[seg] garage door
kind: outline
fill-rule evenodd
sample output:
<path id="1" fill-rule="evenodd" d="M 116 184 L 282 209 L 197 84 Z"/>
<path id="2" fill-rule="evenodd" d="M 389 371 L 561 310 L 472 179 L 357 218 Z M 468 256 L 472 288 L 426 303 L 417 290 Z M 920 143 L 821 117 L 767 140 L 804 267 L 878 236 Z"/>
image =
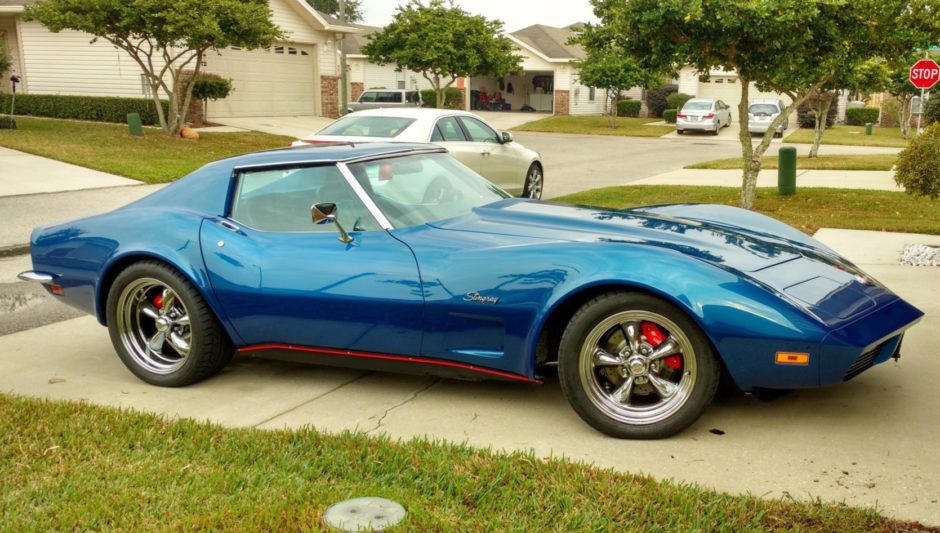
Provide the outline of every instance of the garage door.
<path id="1" fill-rule="evenodd" d="M 709 81 L 699 81 L 699 88 L 697 97 L 702 98 L 720 99 L 731 107 L 732 117 L 732 121 L 738 121 L 738 107 L 741 95 L 741 86 L 736 76 L 712 76 Z M 752 85 L 749 92 L 749 97 L 751 100 L 763 98 L 772 99 L 780 98 L 776 93 L 759 91 Z M 783 96 L 784 103 L 789 103 L 789 98 Z"/>
<path id="2" fill-rule="evenodd" d="M 205 70 L 232 80 L 234 90 L 227 99 L 208 103 L 208 118 L 234 117 L 316 115 L 315 94 L 317 79 L 315 47 L 281 43 L 268 49 L 249 51 L 238 49 L 228 49 L 221 51 L 219 55 L 209 54 Z"/>

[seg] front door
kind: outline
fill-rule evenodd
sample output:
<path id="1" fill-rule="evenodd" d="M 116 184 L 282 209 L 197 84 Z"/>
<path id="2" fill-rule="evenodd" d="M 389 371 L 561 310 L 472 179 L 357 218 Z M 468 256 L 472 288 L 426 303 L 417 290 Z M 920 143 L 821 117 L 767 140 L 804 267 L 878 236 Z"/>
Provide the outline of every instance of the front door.
<path id="1" fill-rule="evenodd" d="M 420 352 L 423 300 L 417 266 L 411 250 L 382 229 L 334 165 L 282 169 L 252 170 L 239 173 L 228 217 L 204 221 L 200 238 L 211 284 L 235 330 L 248 346 L 271 343 L 417 356 Z M 323 202 L 336 203 L 338 220 L 354 239 L 350 244 L 340 242 L 335 224 L 313 225 L 310 215 L 310 205 Z"/>

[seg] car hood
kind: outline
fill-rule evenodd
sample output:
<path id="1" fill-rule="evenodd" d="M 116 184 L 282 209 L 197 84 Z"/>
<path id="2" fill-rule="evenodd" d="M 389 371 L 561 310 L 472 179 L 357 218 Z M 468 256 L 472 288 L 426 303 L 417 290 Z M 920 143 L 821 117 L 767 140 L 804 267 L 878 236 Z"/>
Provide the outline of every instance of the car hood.
<path id="1" fill-rule="evenodd" d="M 612 210 L 520 200 L 505 200 L 474 209 L 472 214 L 431 224 L 440 229 L 489 233 L 561 241 L 624 243 L 665 248 L 723 267 L 743 272 L 753 272 L 807 255 L 821 255 L 823 262 L 837 257 L 827 258 L 825 252 L 791 239 L 726 223 L 674 216 L 670 205 L 622 210 Z M 719 209 L 732 209 L 725 206 L 714 206 Z"/>

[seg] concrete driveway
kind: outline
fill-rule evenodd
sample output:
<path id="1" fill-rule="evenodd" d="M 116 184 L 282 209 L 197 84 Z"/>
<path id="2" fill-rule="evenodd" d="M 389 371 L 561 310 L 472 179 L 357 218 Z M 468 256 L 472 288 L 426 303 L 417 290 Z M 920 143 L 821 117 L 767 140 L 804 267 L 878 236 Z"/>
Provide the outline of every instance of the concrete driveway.
<path id="1" fill-rule="evenodd" d="M 685 138 L 692 139 L 701 137 L 713 140 L 739 143 L 740 123 L 734 121 L 729 126 L 722 128 L 717 136 L 710 132 L 689 130 L 681 135 L 674 131 L 662 137 L 671 139 L 678 138 Z M 797 125 L 795 121 L 791 121 L 789 129 L 784 133 L 784 137 L 797 129 Z M 772 140 L 772 144 L 781 144 L 783 139 L 776 137 Z M 753 137 L 755 144 L 761 141 L 761 137 L 755 134 Z"/>
<path id="2" fill-rule="evenodd" d="M 727 491 L 769 497 L 819 498 L 856 505 L 876 505 L 886 515 L 940 526 L 940 462 L 933 457 L 940 438 L 940 395 L 936 395 L 933 376 L 940 374 L 940 337 L 940 273 L 935 269 L 896 266 L 897 252 L 908 241 L 940 245 L 940 238 L 824 229 L 817 236 L 928 313 L 926 319 L 906 336 L 902 360 L 881 365 L 840 386 L 799 392 L 767 404 L 740 393 L 718 398 L 698 423 L 677 437 L 654 442 L 623 441 L 605 437 L 583 424 L 566 403 L 554 376 L 548 376 L 544 386 L 451 381 L 237 358 L 219 377 L 182 389 L 155 388 L 138 381 L 120 363 L 103 328 L 92 318 L 85 317 L 0 337 L 0 391 L 58 399 L 83 400 L 105 405 L 129 407 L 171 416 L 206 419 L 228 426 L 270 428 L 313 426 L 330 433 L 348 429 L 400 438 L 427 436 L 503 450 L 533 450 L 541 456 L 563 456 L 621 470 L 639 472 Z"/>

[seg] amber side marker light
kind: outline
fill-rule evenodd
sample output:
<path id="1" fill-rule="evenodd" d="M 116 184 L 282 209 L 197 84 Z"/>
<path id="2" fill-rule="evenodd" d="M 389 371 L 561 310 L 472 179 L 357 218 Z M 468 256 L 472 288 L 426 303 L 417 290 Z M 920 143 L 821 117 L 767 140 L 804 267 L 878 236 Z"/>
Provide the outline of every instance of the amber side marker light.
<path id="1" fill-rule="evenodd" d="M 775 361 L 777 364 L 792 365 L 809 365 L 810 354 L 806 353 L 776 352 Z"/>

